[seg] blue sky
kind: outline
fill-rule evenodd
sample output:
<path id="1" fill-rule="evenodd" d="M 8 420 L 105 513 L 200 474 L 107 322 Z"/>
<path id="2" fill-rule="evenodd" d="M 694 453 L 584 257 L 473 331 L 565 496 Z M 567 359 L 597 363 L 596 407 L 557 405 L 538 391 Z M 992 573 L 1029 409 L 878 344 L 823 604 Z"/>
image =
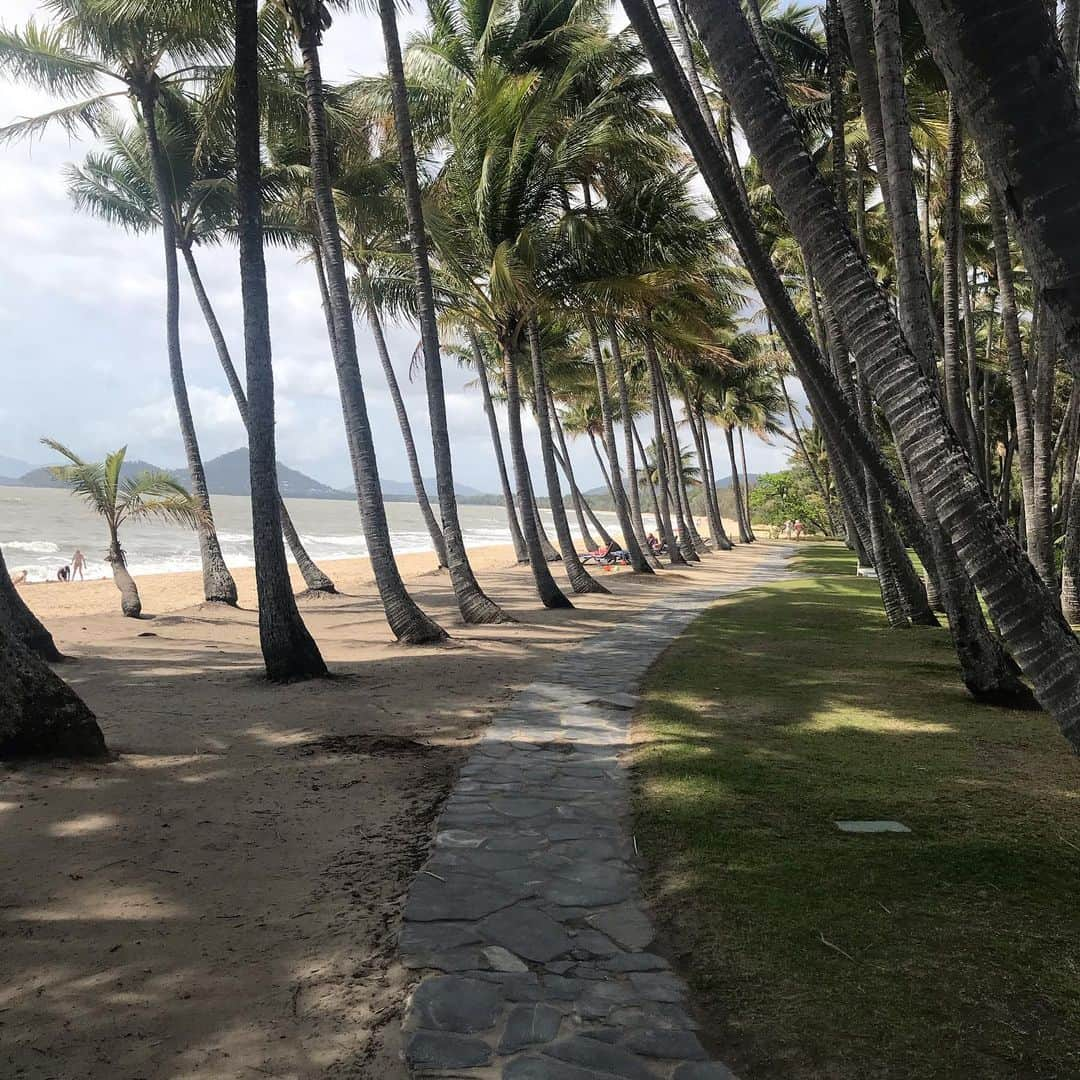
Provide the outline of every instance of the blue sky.
<path id="1" fill-rule="evenodd" d="M 5 391 L 0 400 L 0 454 L 37 463 L 48 459 L 38 440 L 48 434 L 93 457 L 126 442 L 130 455 L 172 467 L 184 461 L 168 379 L 163 326 L 164 286 L 159 236 L 135 237 L 76 213 L 68 200 L 62 174 L 65 163 L 82 160 L 92 143 L 73 141 L 57 130 L 38 142 L 0 147 L 0 336 Z M 286 252 L 268 252 L 277 392 L 279 458 L 331 484 L 351 483 L 339 402 L 316 285 L 311 270 Z M 243 430 L 192 294 L 183 281 L 182 328 L 185 368 L 203 454 L 208 458 L 243 445 Z M 470 385 L 472 376 L 447 359 L 445 366 L 448 410 L 458 482 L 490 491 L 497 490 L 497 477 L 478 391 Z M 324 68 L 328 79 L 377 72 L 385 66 L 377 19 L 356 13 L 339 16 L 325 37 Z M 367 329 L 357 327 L 362 369 L 382 477 L 407 481 L 408 474 L 391 403 Z M 202 274 L 237 359 L 242 358 L 241 308 L 236 250 L 229 246 L 201 253 Z M 424 459 L 430 459 L 423 381 L 409 385 L 406 374 L 418 337 L 413 326 L 388 326 L 389 342 Z M 48 109 L 50 100 L 34 91 L 0 82 L 0 124 Z M 781 468 L 788 450 L 748 441 L 751 471 Z M 584 487 L 602 483 L 587 442 L 572 449 Z M 37 10 L 36 0 L 4 0 L 0 22 L 17 26 Z M 420 24 L 416 14 L 402 18 L 402 36 Z"/>

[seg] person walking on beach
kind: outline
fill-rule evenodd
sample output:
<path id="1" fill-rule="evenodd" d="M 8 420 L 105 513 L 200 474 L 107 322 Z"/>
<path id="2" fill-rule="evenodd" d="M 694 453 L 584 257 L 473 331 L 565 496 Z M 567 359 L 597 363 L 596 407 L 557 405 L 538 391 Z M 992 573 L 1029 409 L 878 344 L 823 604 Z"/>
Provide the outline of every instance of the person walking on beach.
<path id="1" fill-rule="evenodd" d="M 71 580 L 74 581 L 76 573 L 80 580 L 84 580 L 84 570 L 86 563 L 85 557 L 80 549 L 76 549 L 72 559 L 71 570 Z"/>

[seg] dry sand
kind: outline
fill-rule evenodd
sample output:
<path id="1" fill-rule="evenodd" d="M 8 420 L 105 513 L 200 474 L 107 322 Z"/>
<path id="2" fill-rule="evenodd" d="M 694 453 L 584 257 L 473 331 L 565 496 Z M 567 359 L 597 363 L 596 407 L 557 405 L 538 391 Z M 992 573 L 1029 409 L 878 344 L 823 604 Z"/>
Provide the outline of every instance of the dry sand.
<path id="1" fill-rule="evenodd" d="M 547 612 L 537 606 L 528 570 L 513 566 L 509 549 L 481 549 L 472 554 L 481 584 L 520 621 L 510 626 L 465 627 L 457 616 L 449 583 L 427 555 L 400 558 L 413 596 L 454 635 L 447 645 L 409 649 L 392 642 L 364 559 L 326 565 L 345 596 L 301 601 L 301 609 L 335 675 L 329 680 L 277 688 L 261 681 L 252 571 L 237 571 L 241 610 L 211 610 L 202 605 L 199 574 L 173 574 L 139 579 L 147 618 L 122 619 L 111 581 L 27 586 L 23 594 L 73 660 L 59 669 L 96 711 L 116 760 L 100 765 L 26 765 L 0 774 L 0 825 L 4 856 L 0 896 L 0 1076 L 69 1080 L 344 1076 L 396 1080 L 403 1076 L 397 1020 L 410 981 L 393 956 L 402 895 L 428 848 L 433 821 L 473 738 L 493 710 L 551 659 L 594 632 L 616 628 L 662 589 L 741 577 L 768 546 L 763 544 L 707 558 L 698 568 L 644 579 L 622 572 L 599 575 L 614 595 L 576 598 L 573 612 Z"/>

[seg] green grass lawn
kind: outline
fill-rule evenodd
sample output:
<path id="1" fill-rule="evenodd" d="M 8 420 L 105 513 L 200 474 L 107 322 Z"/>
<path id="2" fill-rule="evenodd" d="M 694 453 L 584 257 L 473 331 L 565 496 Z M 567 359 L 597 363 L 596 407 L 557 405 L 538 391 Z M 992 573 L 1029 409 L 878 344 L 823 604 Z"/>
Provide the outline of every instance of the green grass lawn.
<path id="1" fill-rule="evenodd" d="M 736 596 L 711 608 L 665 655 L 651 674 L 637 718 L 635 835 L 648 864 L 647 887 L 670 951 L 694 988 L 706 1039 L 743 1078 L 1080 1077 L 1080 763 L 1046 716 L 977 706 L 961 687 L 946 630 L 888 630 L 874 581 L 855 578 L 852 555 L 837 545 L 814 545 L 793 561 L 791 579 Z M 845 835 L 832 822 L 844 819 L 897 819 L 912 828 L 912 834 Z"/>

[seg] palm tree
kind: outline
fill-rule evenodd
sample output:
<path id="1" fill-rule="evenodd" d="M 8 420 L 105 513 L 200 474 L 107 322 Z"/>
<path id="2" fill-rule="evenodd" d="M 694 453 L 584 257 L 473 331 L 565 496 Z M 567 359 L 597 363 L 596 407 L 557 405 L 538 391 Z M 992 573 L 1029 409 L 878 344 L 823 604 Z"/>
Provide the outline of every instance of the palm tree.
<path id="1" fill-rule="evenodd" d="M 145 0 L 129 0 L 122 13 L 105 0 L 49 0 L 47 6 L 58 21 L 44 28 L 31 21 L 22 31 L 0 31 L 0 70 L 63 99 L 81 99 L 47 113 L 0 128 L 0 139 L 31 138 L 55 124 L 72 133 L 85 129 L 95 134 L 112 115 L 114 98 L 127 95 L 138 107 L 145 134 L 158 206 L 174 204 L 159 124 L 169 96 L 204 70 L 207 59 L 221 58 L 226 32 L 211 5 L 157 5 Z M 184 376 L 180 337 L 179 282 L 175 217 L 165 213 L 161 217 L 166 276 L 166 343 L 172 389 L 194 497 L 203 511 L 197 524 L 206 601 L 236 604 L 236 586 L 224 562 L 215 531 L 201 456 Z"/>
<path id="2" fill-rule="evenodd" d="M 852 350 L 863 359 L 868 386 L 883 409 L 904 462 L 920 487 L 932 489 L 942 528 L 981 593 L 1003 637 L 1024 673 L 1031 679 L 1040 702 L 1055 716 L 1067 737 L 1080 745 L 1080 648 L 1051 597 L 990 502 L 951 431 L 887 301 L 861 257 L 828 190 L 813 165 L 768 64 L 763 60 L 742 12 L 734 0 L 689 0 L 690 11 L 717 75 L 793 233 L 808 252 L 820 284 Z"/>
<path id="3" fill-rule="evenodd" d="M 105 741 L 94 715 L 80 697 L 6 627 L 0 623 L 0 760 L 22 757 L 102 758 L 106 753 Z"/>
<path id="4" fill-rule="evenodd" d="M 990 184 L 1007 204 L 1041 300 L 1054 314 L 1065 351 L 1074 362 L 1080 355 L 1080 303 L 1071 279 L 1078 259 L 1077 233 L 1072 224 L 1076 212 L 1072 189 L 1080 158 L 1080 112 L 1077 107 L 1075 63 L 1067 61 L 1046 5 L 1015 0 L 984 6 L 969 0 L 914 0 L 929 46 L 937 59 L 966 130 L 971 133 L 987 166 Z M 1071 17 L 1069 52 L 1075 54 L 1076 12 Z M 1020 69 L 1039 72 L 1038 78 L 1017 84 Z"/>
<path id="5" fill-rule="evenodd" d="M 325 279 L 330 339 L 335 362 L 356 489 L 369 556 L 388 622 L 394 635 L 405 643 L 420 644 L 445 640 L 446 632 L 420 609 L 406 589 L 395 560 L 379 480 L 378 466 L 361 378 L 342 241 L 332 187 L 325 96 L 319 50 L 323 33 L 331 21 L 327 7 L 321 0 L 282 0 L 303 61 L 311 183 L 318 224 L 318 250 Z"/>
<path id="6" fill-rule="evenodd" d="M 258 14 L 257 0 L 237 0 L 235 11 L 235 86 L 234 90 L 237 179 L 237 214 L 247 382 L 247 420 L 255 566 L 259 605 L 260 644 L 267 677 L 278 682 L 326 675 L 326 667 L 318 648 L 299 615 L 288 575 L 279 515 L 282 504 L 278 487 L 276 465 L 274 390 L 263 234 L 261 173 Z"/>
<path id="7" fill-rule="evenodd" d="M 509 617 L 484 594 L 476 580 L 467 556 L 458 515 L 444 393 L 441 356 L 418 173 L 396 17 L 394 0 L 379 0 L 379 10 L 393 102 L 394 124 L 400 157 L 410 244 L 413 259 L 437 484 L 452 583 L 463 618 L 469 623 L 494 623 L 510 621 Z"/>
<path id="8" fill-rule="evenodd" d="M 159 127 L 161 149 L 167 160 L 176 238 L 197 300 L 244 426 L 248 428 L 248 405 L 245 391 L 237 374 L 221 325 L 202 281 L 195 253 L 197 247 L 219 242 L 225 231 L 235 226 L 235 162 L 218 148 L 207 148 L 204 131 L 186 101 L 171 103 L 167 122 Z M 68 166 L 68 190 L 76 206 L 136 234 L 160 227 L 161 215 L 146 139 L 141 128 L 130 128 L 110 122 L 103 126 L 104 150 L 91 152 L 81 166 Z M 337 591 L 331 579 L 316 565 L 304 547 L 282 499 L 280 509 L 282 529 L 309 592 L 328 595 Z"/>
<path id="9" fill-rule="evenodd" d="M 902 486 L 842 392 L 762 242 L 754 220 L 732 174 L 732 166 L 721 148 L 711 139 L 650 0 L 623 0 L 623 5 L 646 50 L 650 62 L 717 206 L 721 208 L 742 258 L 796 368 L 816 416 L 820 418 L 825 441 L 841 493 L 864 466 L 870 470 L 907 538 L 916 548 L 931 577 L 937 577 L 936 548 L 906 489 Z M 979 700 L 1023 702 L 1027 690 L 1013 675 L 1002 652 L 985 630 L 976 596 L 971 610 L 957 608 L 958 619 L 951 625 L 965 685 Z M 809 292 L 811 313 L 816 312 L 812 277 Z M 912 591 L 910 611 L 917 611 L 917 593 Z"/>
<path id="10" fill-rule="evenodd" d="M 111 564 L 114 581 L 121 594 L 121 608 L 125 616 L 136 618 L 141 615 L 141 602 L 136 585 L 127 569 L 126 556 L 120 543 L 119 530 L 124 521 L 158 520 L 196 529 L 204 514 L 201 504 L 170 474 L 155 470 L 145 470 L 131 477 L 123 478 L 122 469 L 127 447 L 108 454 L 102 462 L 86 462 L 60 442 L 47 438 L 42 442 L 67 459 L 70 464 L 49 467 L 53 477 L 67 484 L 104 520 L 108 531 L 109 543 L 106 559 Z"/>
<path id="11" fill-rule="evenodd" d="M 540 334 L 535 315 L 528 317 L 526 330 L 532 366 L 533 398 L 550 505 L 560 552 L 572 587 L 576 593 L 607 592 L 584 568 L 575 548 L 564 505 L 555 457 L 550 400 Z"/>

